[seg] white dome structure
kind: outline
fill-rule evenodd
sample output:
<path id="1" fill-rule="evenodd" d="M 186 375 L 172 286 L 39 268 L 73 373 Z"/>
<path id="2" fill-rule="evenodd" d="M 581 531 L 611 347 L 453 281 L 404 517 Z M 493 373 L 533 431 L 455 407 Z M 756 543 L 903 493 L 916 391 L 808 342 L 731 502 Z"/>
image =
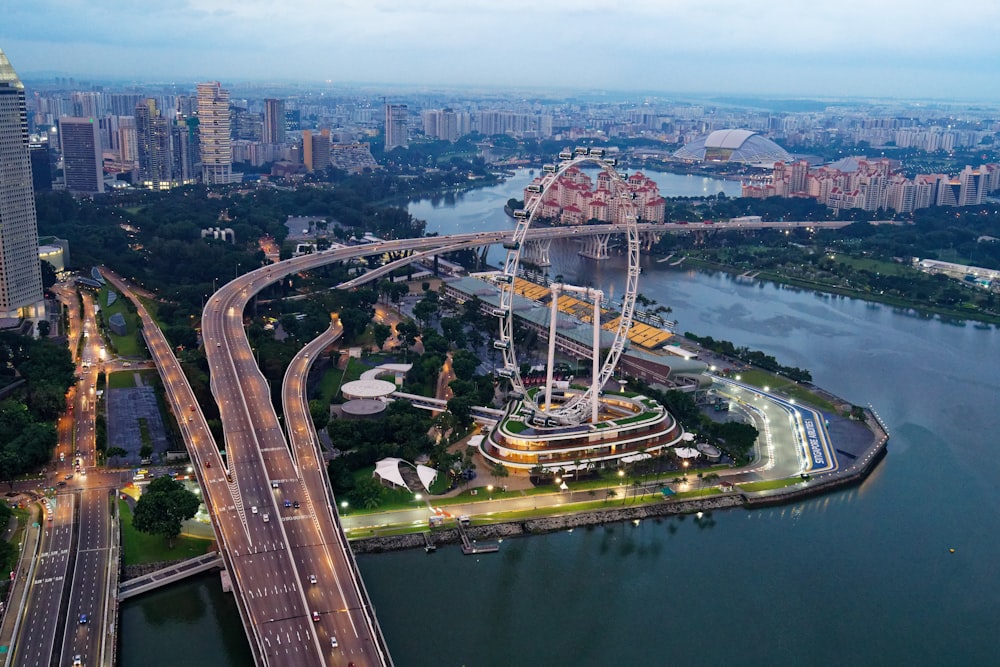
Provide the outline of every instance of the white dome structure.
<path id="1" fill-rule="evenodd" d="M 770 166 L 779 161 L 790 162 L 793 158 L 789 153 L 772 141 L 752 131 L 739 129 L 728 129 L 715 131 L 688 144 L 674 153 L 676 159 L 694 162 L 735 162 L 753 165 L 760 164 Z"/>

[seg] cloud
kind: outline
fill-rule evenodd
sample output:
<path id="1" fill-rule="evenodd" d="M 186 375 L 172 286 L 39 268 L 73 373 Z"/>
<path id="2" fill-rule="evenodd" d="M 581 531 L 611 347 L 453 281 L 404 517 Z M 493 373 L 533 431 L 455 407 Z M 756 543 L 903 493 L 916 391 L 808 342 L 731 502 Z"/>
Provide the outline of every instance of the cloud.
<path id="1" fill-rule="evenodd" d="M 593 0 L 300 0 L 290 8 L 273 0 L 182 0 L 171 3 L 95 3 L 89 0 L 4 0 L 0 9 L 0 43 L 22 71 L 56 70 L 93 75 L 317 79 L 426 83 L 512 83 L 619 88 L 677 84 L 751 87 L 755 81 L 775 90 L 808 85 L 817 90 L 836 81 L 841 95 L 859 87 L 878 88 L 877 77 L 892 71 L 894 85 L 909 81 L 920 84 L 950 65 L 956 71 L 940 84 L 956 88 L 959 81 L 1000 90 L 990 72 L 1000 71 L 1000 46 L 993 36 L 1000 21 L 1000 4 L 955 0 L 945 6 L 937 0 L 845 0 L 807 4 L 779 0 L 754 4 L 739 0 L 632 0 L 626 4 Z"/>

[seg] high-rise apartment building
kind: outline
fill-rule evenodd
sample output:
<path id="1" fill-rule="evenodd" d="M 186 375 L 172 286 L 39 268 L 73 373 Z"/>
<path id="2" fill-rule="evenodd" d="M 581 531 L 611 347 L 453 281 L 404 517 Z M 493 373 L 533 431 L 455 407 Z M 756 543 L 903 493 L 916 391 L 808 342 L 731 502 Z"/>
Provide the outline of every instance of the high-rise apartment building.
<path id="1" fill-rule="evenodd" d="M 65 187 L 68 191 L 79 194 L 95 194 L 104 192 L 102 143 L 99 123 L 93 118 L 64 117 L 59 119 L 59 134 L 62 155 Z"/>
<path id="2" fill-rule="evenodd" d="M 302 131 L 303 147 L 303 163 L 309 172 L 326 169 L 331 163 L 330 158 L 331 142 L 329 129 L 323 129 L 318 134 L 308 130 Z"/>
<path id="3" fill-rule="evenodd" d="M 0 49 L 0 315 L 7 317 L 33 316 L 42 302 L 43 295 L 38 248 L 37 226 L 27 128 L 27 117 L 24 88 L 5 54 Z"/>
<path id="4" fill-rule="evenodd" d="M 232 179 L 232 161 L 229 92 L 221 87 L 219 81 L 197 84 L 198 129 L 199 133 L 203 183 L 207 185 L 228 184 Z"/>
<path id="5" fill-rule="evenodd" d="M 263 143 L 273 145 L 277 145 L 284 144 L 286 140 L 285 127 L 285 105 L 283 100 L 269 98 L 264 100 L 264 110 Z"/>
<path id="6" fill-rule="evenodd" d="M 408 147 L 407 121 L 408 113 L 408 108 L 406 104 L 386 104 L 385 109 L 385 139 L 384 146 L 386 151 L 389 151 L 396 147 Z"/>

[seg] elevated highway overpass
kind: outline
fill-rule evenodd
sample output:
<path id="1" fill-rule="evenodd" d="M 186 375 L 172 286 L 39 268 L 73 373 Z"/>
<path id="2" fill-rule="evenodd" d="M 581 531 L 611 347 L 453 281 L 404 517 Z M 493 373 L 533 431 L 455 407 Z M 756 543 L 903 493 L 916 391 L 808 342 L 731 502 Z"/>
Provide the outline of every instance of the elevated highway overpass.
<path id="1" fill-rule="evenodd" d="M 284 399 L 289 430 L 287 439 L 271 403 L 269 387 L 254 358 L 243 324 L 245 306 L 258 292 L 288 276 L 334 262 L 388 252 L 434 252 L 501 243 L 511 238 L 512 230 L 385 241 L 377 244 L 332 249 L 265 266 L 238 277 L 210 297 L 202 316 L 202 334 L 211 373 L 212 390 L 221 411 L 228 465 L 223 461 L 194 395 L 161 331 L 126 284 L 108 275 L 123 293 L 137 304 L 147 341 L 193 459 L 227 567 L 231 574 L 241 616 L 258 665 L 339 665 L 347 655 L 357 666 L 393 664 L 340 523 L 304 400 L 304 380 L 315 352 L 339 334 L 336 326 L 305 348 L 286 373 Z M 616 225 L 529 229 L 528 240 L 621 233 Z M 740 223 L 713 223 L 712 229 L 747 229 L 845 226 L 846 222 Z M 697 224 L 640 224 L 642 233 L 690 232 Z M 371 280 L 380 275 L 375 270 L 363 277 Z"/>

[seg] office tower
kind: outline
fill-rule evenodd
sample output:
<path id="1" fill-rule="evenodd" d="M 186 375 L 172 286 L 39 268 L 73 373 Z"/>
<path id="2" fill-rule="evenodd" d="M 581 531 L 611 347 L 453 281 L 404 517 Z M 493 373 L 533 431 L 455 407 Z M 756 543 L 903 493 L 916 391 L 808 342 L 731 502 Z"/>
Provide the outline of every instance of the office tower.
<path id="1" fill-rule="evenodd" d="M 49 147 L 47 139 L 43 139 L 42 141 L 29 143 L 29 150 L 33 188 L 34 192 L 47 191 L 52 191 L 52 174 Z"/>
<path id="2" fill-rule="evenodd" d="M 138 104 L 135 109 L 136 144 L 138 161 L 138 184 L 156 190 L 169 188 L 173 179 L 172 169 L 173 165 L 170 124 L 161 114 L 154 99 L 148 98 Z"/>
<path id="3" fill-rule="evenodd" d="M 7 317 L 32 316 L 36 306 L 42 303 L 43 294 L 38 249 L 37 226 L 27 128 L 27 117 L 24 87 L 5 54 L 0 49 L 0 315 Z"/>
<path id="4" fill-rule="evenodd" d="M 386 104 L 385 109 L 385 150 L 389 151 L 396 147 L 408 147 L 407 126 L 407 121 L 408 109 L 406 104 Z"/>
<path id="5" fill-rule="evenodd" d="M 263 143 L 273 145 L 284 144 L 286 140 L 285 127 L 285 105 L 283 100 L 269 98 L 264 100 L 264 112 Z"/>
<path id="6" fill-rule="evenodd" d="M 59 119 L 59 132 L 63 163 L 65 188 L 71 192 L 81 194 L 95 194 L 104 192 L 102 147 L 100 139 L 99 124 L 92 118 L 63 117 Z"/>
<path id="7" fill-rule="evenodd" d="M 198 122 L 203 183 L 207 185 L 228 184 L 232 179 L 232 159 L 230 125 L 229 92 L 221 87 L 219 81 L 197 84 Z"/>

